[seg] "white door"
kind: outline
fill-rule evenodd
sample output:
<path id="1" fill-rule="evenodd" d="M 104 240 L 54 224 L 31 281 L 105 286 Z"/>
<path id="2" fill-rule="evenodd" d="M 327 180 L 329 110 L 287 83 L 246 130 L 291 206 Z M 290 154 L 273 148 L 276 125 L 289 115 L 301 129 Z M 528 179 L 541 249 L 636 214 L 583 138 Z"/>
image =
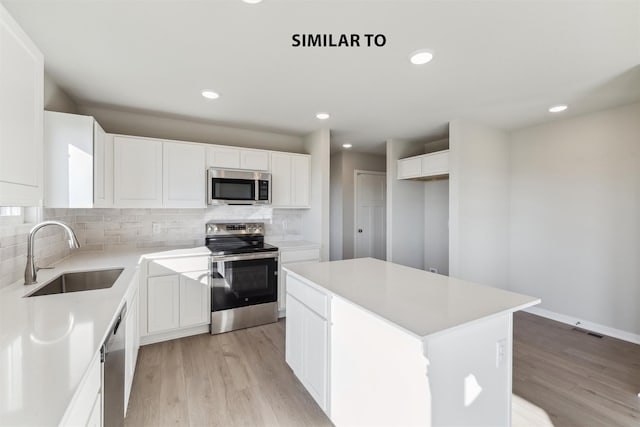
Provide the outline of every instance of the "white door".
<path id="1" fill-rule="evenodd" d="M 386 174 L 379 172 L 355 171 L 355 247 L 354 258 L 371 257 L 386 260 Z"/>

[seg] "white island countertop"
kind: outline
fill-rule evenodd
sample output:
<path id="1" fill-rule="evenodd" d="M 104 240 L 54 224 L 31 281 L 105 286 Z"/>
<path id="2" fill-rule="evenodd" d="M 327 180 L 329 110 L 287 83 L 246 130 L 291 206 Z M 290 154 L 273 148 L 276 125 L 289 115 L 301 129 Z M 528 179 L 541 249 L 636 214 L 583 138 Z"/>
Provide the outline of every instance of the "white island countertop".
<path id="1" fill-rule="evenodd" d="M 141 257 L 161 250 L 153 256 L 194 256 L 208 254 L 205 247 L 170 251 L 154 248 L 96 252 L 76 252 L 56 264 L 54 269 L 38 271 L 38 284 L 26 286 L 19 282 L 0 290 L 0 425 L 57 425 L 61 420 L 92 360 L 102 345 L 109 329 L 123 305 Z M 34 297 L 24 297 L 43 286 L 49 280 L 63 273 L 109 268 L 125 268 L 112 288 Z"/>
<path id="2" fill-rule="evenodd" d="M 425 271 L 371 258 L 362 258 L 350 260 L 292 265 L 284 267 L 287 272 L 309 284 L 319 286 L 333 295 L 355 304 L 394 325 L 418 337 L 425 337 L 485 318 L 519 310 L 540 303 L 540 299 Z"/>

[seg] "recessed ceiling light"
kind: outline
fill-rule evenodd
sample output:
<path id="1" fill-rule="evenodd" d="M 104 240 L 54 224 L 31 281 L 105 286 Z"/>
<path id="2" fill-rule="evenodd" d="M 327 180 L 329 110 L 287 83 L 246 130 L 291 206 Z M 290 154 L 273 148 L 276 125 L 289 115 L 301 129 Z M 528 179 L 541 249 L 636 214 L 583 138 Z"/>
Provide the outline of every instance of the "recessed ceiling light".
<path id="1" fill-rule="evenodd" d="M 556 113 L 564 111 L 569 107 L 567 105 L 561 104 L 562 105 L 557 105 L 553 106 L 548 109 L 549 112 Z"/>
<path id="2" fill-rule="evenodd" d="M 432 51 L 424 49 L 413 52 L 410 57 L 411 63 L 415 65 L 422 65 L 427 63 L 432 60 L 434 55 Z"/>
<path id="3" fill-rule="evenodd" d="M 261 2 L 263 0 L 243 0 L 243 2 L 250 4 L 256 4 Z"/>
<path id="4" fill-rule="evenodd" d="M 329 114 L 324 112 L 321 112 L 316 114 L 316 117 L 321 120 L 325 120 L 330 118 L 330 116 Z"/>
<path id="5" fill-rule="evenodd" d="M 219 98 L 219 94 L 213 91 L 209 90 L 203 90 L 202 92 L 202 96 L 208 99 L 215 99 Z"/>
<path id="6" fill-rule="evenodd" d="M 347 149 L 352 148 L 352 144 L 346 143 L 347 144 L 342 144 L 342 147 Z"/>

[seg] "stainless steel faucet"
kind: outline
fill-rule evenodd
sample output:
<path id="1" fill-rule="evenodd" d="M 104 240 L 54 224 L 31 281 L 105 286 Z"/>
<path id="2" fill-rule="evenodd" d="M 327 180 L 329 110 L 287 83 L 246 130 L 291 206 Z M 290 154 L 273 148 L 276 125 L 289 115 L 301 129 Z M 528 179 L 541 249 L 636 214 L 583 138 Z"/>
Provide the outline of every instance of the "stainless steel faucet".
<path id="1" fill-rule="evenodd" d="M 80 246 L 74 231 L 65 223 L 57 221 L 43 221 L 32 228 L 29 233 L 27 247 L 27 262 L 25 270 L 24 281 L 25 281 L 24 285 L 29 285 L 37 283 L 37 271 L 40 269 L 35 265 L 34 256 L 34 241 L 36 232 L 45 226 L 54 225 L 60 226 L 66 231 L 68 238 L 68 243 L 70 248 L 77 248 Z"/>

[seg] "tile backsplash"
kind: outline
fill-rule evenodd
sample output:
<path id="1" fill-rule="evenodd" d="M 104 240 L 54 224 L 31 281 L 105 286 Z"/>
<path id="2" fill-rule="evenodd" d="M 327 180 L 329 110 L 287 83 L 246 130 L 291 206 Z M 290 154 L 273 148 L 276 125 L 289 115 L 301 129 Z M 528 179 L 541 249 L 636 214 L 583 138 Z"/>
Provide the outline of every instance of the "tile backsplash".
<path id="1" fill-rule="evenodd" d="M 265 235 L 268 240 L 297 240 L 302 239 L 303 210 L 281 210 L 268 207 L 238 206 L 222 206 L 203 209 L 43 209 L 43 219 L 56 219 L 68 223 L 75 231 L 81 246 L 78 250 L 85 251 L 99 251 L 124 248 L 167 247 L 192 247 L 202 245 L 204 241 L 204 225 L 211 221 L 228 222 L 252 221 L 265 223 Z M 10 227 L 0 227 L 0 288 L 19 280 L 23 275 L 26 262 L 27 234 L 31 226 L 23 225 Z M 59 227 L 46 227 L 36 234 L 36 261 L 38 265 L 45 266 L 68 256 L 70 252 L 65 235 Z"/>

